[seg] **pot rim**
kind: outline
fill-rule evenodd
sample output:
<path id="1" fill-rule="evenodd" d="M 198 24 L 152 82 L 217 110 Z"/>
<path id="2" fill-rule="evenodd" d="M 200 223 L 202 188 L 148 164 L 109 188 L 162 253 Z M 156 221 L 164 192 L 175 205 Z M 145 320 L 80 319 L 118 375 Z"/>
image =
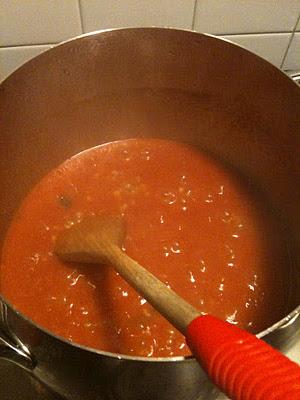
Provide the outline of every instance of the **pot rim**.
<path id="1" fill-rule="evenodd" d="M 72 342 L 65 338 L 52 332 L 46 328 L 38 324 L 18 310 L 0 293 L 0 302 L 2 301 L 13 312 L 23 319 L 23 320 L 44 333 L 66 344 L 82 350 L 97 354 L 103 356 L 114 358 L 120 360 L 144 362 L 174 362 L 194 360 L 196 358 L 193 356 L 158 357 L 152 357 L 132 356 L 119 353 L 114 353 L 106 351 L 99 350 L 91 347 Z M 282 329 L 293 323 L 300 315 L 300 304 L 292 311 L 286 316 L 271 326 L 260 332 L 256 336 L 261 339 L 265 337 L 271 333 L 277 330 Z"/>
<path id="2" fill-rule="evenodd" d="M 198 36 L 203 36 L 208 37 L 214 40 L 222 41 L 239 48 L 248 53 L 253 57 L 259 59 L 263 62 L 267 64 L 284 76 L 290 81 L 299 88 L 299 86 L 290 74 L 285 73 L 281 68 L 271 63 L 261 56 L 251 51 L 241 44 L 235 43 L 228 39 L 221 36 L 214 35 L 206 32 L 199 32 L 195 30 L 186 28 L 177 28 L 166 26 L 161 27 L 151 26 L 143 26 L 141 27 L 130 26 L 126 27 L 108 28 L 96 30 L 78 35 L 55 44 L 49 44 L 50 48 L 45 50 L 41 53 L 21 65 L 4 79 L 0 84 L 0 86 L 5 82 L 11 78 L 15 73 L 17 71 L 23 67 L 44 54 L 45 54 L 57 47 L 67 44 L 70 42 L 76 41 L 86 37 L 117 31 L 168 31 L 181 32 L 190 34 Z"/>
<path id="3" fill-rule="evenodd" d="M 259 58 L 262 62 L 266 63 L 271 67 L 275 69 L 287 79 L 293 82 L 298 87 L 299 87 L 292 77 L 286 74 L 278 67 L 272 64 L 257 54 L 253 53 L 243 46 L 232 42 L 225 38 L 207 33 L 198 32 L 194 30 L 168 27 L 159 27 L 148 26 L 144 27 L 126 27 L 103 29 L 97 30 L 79 35 L 66 40 L 54 45 L 29 61 L 22 65 L 0 83 L 0 86 L 14 75 L 16 71 L 20 70 L 25 64 L 28 64 L 32 61 L 55 48 L 66 44 L 70 42 L 76 41 L 86 37 L 117 31 L 177 31 L 199 36 L 209 37 L 214 40 L 218 40 L 229 43 L 230 45 L 235 46 L 249 53 L 254 57 Z M 9 307 L 9 309 L 19 316 L 26 322 L 40 330 L 44 333 L 68 345 L 72 346 L 81 350 L 86 351 L 103 356 L 114 358 L 120 360 L 157 363 L 155 362 L 169 362 L 192 361 L 196 359 L 192 356 L 159 357 L 150 357 L 132 356 L 119 353 L 115 353 L 98 350 L 93 348 L 70 341 L 65 338 L 54 333 L 35 322 L 18 310 L 0 293 L 0 300 Z M 299 305 L 287 315 L 255 336 L 261 339 L 278 330 L 286 327 L 293 323 L 300 315 L 300 305 Z"/>

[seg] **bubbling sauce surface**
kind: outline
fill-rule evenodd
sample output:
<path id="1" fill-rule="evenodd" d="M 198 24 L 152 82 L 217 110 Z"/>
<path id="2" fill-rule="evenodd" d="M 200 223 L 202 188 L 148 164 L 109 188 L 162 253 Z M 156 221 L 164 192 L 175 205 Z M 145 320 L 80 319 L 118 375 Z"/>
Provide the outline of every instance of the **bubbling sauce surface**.
<path id="1" fill-rule="evenodd" d="M 183 336 L 165 320 L 109 266 L 86 266 L 62 263 L 52 252 L 58 232 L 80 221 L 85 215 L 106 212 L 121 212 L 124 216 L 127 228 L 127 236 L 123 247 L 125 251 L 202 312 L 212 314 L 255 333 L 269 326 L 284 316 L 287 283 L 285 276 L 286 255 L 278 226 L 257 199 L 234 174 L 193 147 L 172 141 L 153 139 L 130 139 L 106 144 L 86 151 L 66 161 L 42 179 L 27 197 L 17 213 L 8 233 L 4 247 L 1 268 L 1 292 L 18 309 L 41 326 L 71 341 L 101 350 L 131 355 L 164 357 L 190 354 Z"/>

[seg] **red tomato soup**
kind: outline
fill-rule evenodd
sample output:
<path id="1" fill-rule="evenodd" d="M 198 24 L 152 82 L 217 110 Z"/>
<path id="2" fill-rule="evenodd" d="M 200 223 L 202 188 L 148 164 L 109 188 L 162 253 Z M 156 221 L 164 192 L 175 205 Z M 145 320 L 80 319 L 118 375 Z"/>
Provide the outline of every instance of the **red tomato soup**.
<path id="1" fill-rule="evenodd" d="M 120 212 L 125 216 L 127 235 L 123 248 L 125 252 L 144 266 L 202 312 L 212 314 L 250 331 L 257 332 L 269 326 L 284 315 L 287 283 L 284 277 L 287 257 L 280 239 L 279 228 L 254 195 L 235 175 L 191 146 L 171 141 L 154 139 L 130 139 L 106 144 L 86 151 L 68 160 L 41 180 L 25 200 L 10 227 L 4 247 L 1 268 L 1 292 L 18 309 L 41 326 L 71 341 L 97 349 L 130 355 L 166 357 L 190 354 L 183 336 L 165 320 L 109 266 L 86 266 L 62 263 L 53 253 L 54 243 L 59 232 L 75 224 L 87 215 L 105 212 Z"/>

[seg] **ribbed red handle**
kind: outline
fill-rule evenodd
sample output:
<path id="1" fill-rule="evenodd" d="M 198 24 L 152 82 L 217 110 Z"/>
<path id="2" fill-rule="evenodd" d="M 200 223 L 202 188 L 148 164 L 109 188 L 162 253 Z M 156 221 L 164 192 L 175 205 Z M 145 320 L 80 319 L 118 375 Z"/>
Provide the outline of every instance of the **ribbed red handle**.
<path id="1" fill-rule="evenodd" d="M 230 324 L 208 315 L 204 315 L 197 318 L 191 322 L 187 329 L 186 336 L 187 342 L 200 364 L 217 386 L 233 400 L 300 400 L 300 366 L 290 360 L 284 355 L 253 335 Z"/>

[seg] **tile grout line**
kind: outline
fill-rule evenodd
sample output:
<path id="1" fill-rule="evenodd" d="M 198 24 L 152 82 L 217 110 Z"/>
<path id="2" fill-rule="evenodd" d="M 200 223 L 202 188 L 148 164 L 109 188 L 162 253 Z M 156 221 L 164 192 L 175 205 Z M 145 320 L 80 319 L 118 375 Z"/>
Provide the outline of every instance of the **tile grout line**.
<path id="1" fill-rule="evenodd" d="M 271 35 L 286 34 L 290 34 L 294 31 L 270 31 L 266 32 L 250 32 L 232 33 L 211 33 L 212 35 L 217 36 L 242 36 L 261 35 Z M 210 34 L 209 32 L 205 32 L 205 33 L 209 33 Z"/>
<path id="2" fill-rule="evenodd" d="M 196 16 L 197 6 L 198 0 L 194 0 L 193 15 L 192 21 L 192 25 L 191 29 L 194 30 L 195 28 L 195 22 Z"/>
<path id="3" fill-rule="evenodd" d="M 79 10 L 80 22 L 82 34 L 84 33 L 83 25 L 83 21 L 82 10 L 81 1 L 79 0 L 77 0 Z"/>
<path id="4" fill-rule="evenodd" d="M 298 24 L 300 21 L 300 12 L 299 15 L 296 21 L 296 23 L 294 27 L 292 32 L 291 33 L 290 39 L 286 49 L 284 53 L 280 67 L 280 69 L 283 69 L 286 58 L 287 58 L 288 52 L 291 46 Z"/>

